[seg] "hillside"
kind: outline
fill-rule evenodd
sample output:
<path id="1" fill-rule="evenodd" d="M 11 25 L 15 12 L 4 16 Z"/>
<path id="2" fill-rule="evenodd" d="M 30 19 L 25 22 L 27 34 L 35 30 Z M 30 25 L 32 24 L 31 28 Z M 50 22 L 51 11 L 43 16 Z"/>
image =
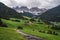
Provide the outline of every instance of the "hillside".
<path id="1" fill-rule="evenodd" d="M 25 12 L 21 14 L 24 16 L 26 16 L 31 18 L 36 15 L 32 15 L 34 14 L 27 12 Z"/>
<path id="2" fill-rule="evenodd" d="M 40 16 L 42 20 L 49 21 L 53 21 L 60 22 L 60 5 L 47 11 Z"/>
<path id="3" fill-rule="evenodd" d="M 0 1 L 0 18 L 21 18 L 23 16 L 19 13 L 18 13 L 13 9 L 8 7 L 2 3 Z"/>

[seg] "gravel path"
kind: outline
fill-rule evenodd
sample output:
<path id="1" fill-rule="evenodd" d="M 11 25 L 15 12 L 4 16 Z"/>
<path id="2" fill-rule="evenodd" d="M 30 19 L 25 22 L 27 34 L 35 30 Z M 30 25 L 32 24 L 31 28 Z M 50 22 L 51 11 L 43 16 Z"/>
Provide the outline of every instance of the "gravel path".
<path id="1" fill-rule="evenodd" d="M 22 35 L 23 35 L 26 40 L 42 40 L 44 39 L 40 38 L 30 35 L 24 33 L 19 30 L 17 30 L 18 33 Z"/>

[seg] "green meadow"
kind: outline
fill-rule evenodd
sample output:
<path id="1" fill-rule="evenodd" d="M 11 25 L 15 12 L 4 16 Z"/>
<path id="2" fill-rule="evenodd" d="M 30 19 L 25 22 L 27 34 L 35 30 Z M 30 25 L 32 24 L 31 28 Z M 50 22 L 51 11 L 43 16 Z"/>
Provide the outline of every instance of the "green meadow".
<path id="1" fill-rule="evenodd" d="M 4 28 L 0 27 L 0 37 L 1 35 L 0 40 L 2 39 L 3 40 L 7 40 L 5 39 L 10 40 L 24 40 L 23 36 L 18 34 L 16 31 L 18 28 L 18 27 L 22 27 L 24 29 L 21 29 L 21 31 L 27 34 L 29 34 L 37 37 L 42 38 L 46 40 L 60 40 L 60 30 L 57 30 L 51 29 L 50 24 L 48 28 L 48 25 L 43 22 L 41 22 L 41 25 L 37 20 L 32 23 L 29 23 L 30 18 L 29 20 L 18 19 L 14 18 L 10 18 L 10 20 L 2 19 L 1 19 L 3 23 L 7 25 L 8 27 L 5 28 L 3 27 Z M 55 31 L 57 34 L 58 32 L 58 35 L 48 34 L 47 33 L 48 30 Z M 19 20 L 21 22 L 13 21 L 11 20 Z M 45 32 L 39 32 L 40 30 L 43 31 Z M 58 25 L 59 25 L 59 24 L 58 23 Z"/>

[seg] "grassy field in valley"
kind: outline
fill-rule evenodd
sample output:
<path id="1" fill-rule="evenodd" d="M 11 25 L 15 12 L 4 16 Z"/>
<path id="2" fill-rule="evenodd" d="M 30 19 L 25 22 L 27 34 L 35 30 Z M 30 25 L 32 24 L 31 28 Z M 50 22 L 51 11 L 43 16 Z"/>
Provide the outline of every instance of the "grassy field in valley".
<path id="1" fill-rule="evenodd" d="M 17 29 L 19 26 L 23 28 L 21 31 L 27 34 L 30 34 L 36 36 L 40 38 L 42 38 L 46 40 L 60 40 L 60 30 L 54 30 L 50 28 L 48 28 L 48 25 L 43 23 L 44 24 L 39 24 L 38 22 L 34 22 L 31 24 L 28 23 L 27 25 L 23 25 L 26 24 L 27 21 L 30 21 L 28 20 L 17 19 L 21 22 L 19 22 L 11 21 L 16 19 L 12 19 L 8 20 L 2 19 L 3 23 L 9 26 L 7 27 L 9 28 L 13 28 Z M 47 30 L 55 31 L 55 32 L 59 34 L 57 35 L 56 35 L 44 33 L 39 32 L 39 30 L 41 30 L 47 32 Z"/>

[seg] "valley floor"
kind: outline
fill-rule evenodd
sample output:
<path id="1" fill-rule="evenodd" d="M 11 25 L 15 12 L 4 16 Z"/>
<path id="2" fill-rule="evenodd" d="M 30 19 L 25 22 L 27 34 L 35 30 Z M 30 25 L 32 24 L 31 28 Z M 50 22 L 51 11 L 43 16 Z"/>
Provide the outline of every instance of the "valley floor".
<path id="1" fill-rule="evenodd" d="M 2 19 L 2 22 L 7 25 L 8 27 L 5 27 L 5 28 L 0 28 L 0 40 L 6 40 L 7 38 L 8 40 L 25 40 L 25 39 L 28 40 L 29 39 L 29 40 L 32 40 L 33 39 L 35 40 L 35 39 L 38 39 L 38 40 L 60 40 L 60 30 L 53 30 L 53 29 L 51 29 L 51 27 L 48 27 L 48 25 L 44 23 L 39 23 L 40 22 L 34 21 L 33 23 L 29 22 L 29 20 L 17 19 L 16 18 L 11 18 L 12 19 L 6 20 L 6 19 Z M 54 34 L 47 34 L 47 32 L 48 30 L 51 30 L 52 32 L 55 32 L 58 33 L 58 35 L 54 35 Z M 16 29 L 14 32 L 13 29 Z M 8 28 L 7 30 L 6 28 Z M 7 34 L 9 34 L 9 36 Z M 6 32 L 6 31 L 8 31 Z M 16 33 L 16 32 L 18 32 Z M 30 34 L 28 35 L 28 34 Z M 37 36 L 35 37 L 35 36 Z M 13 37 L 11 38 L 11 37 Z M 26 38 L 24 39 L 24 38 Z M 59 25 L 60 25 L 60 24 Z M 19 30 L 18 29 L 19 29 Z M 11 31 L 10 31 L 11 30 Z M 17 30 L 17 31 L 16 30 Z M 42 31 L 42 32 L 41 31 Z M 3 34 L 2 34 L 3 33 Z M 26 36 L 27 35 L 27 36 Z M 24 36 L 24 37 L 23 36 Z M 37 38 L 38 37 L 38 38 Z M 9 38 L 9 39 L 8 38 Z"/>

